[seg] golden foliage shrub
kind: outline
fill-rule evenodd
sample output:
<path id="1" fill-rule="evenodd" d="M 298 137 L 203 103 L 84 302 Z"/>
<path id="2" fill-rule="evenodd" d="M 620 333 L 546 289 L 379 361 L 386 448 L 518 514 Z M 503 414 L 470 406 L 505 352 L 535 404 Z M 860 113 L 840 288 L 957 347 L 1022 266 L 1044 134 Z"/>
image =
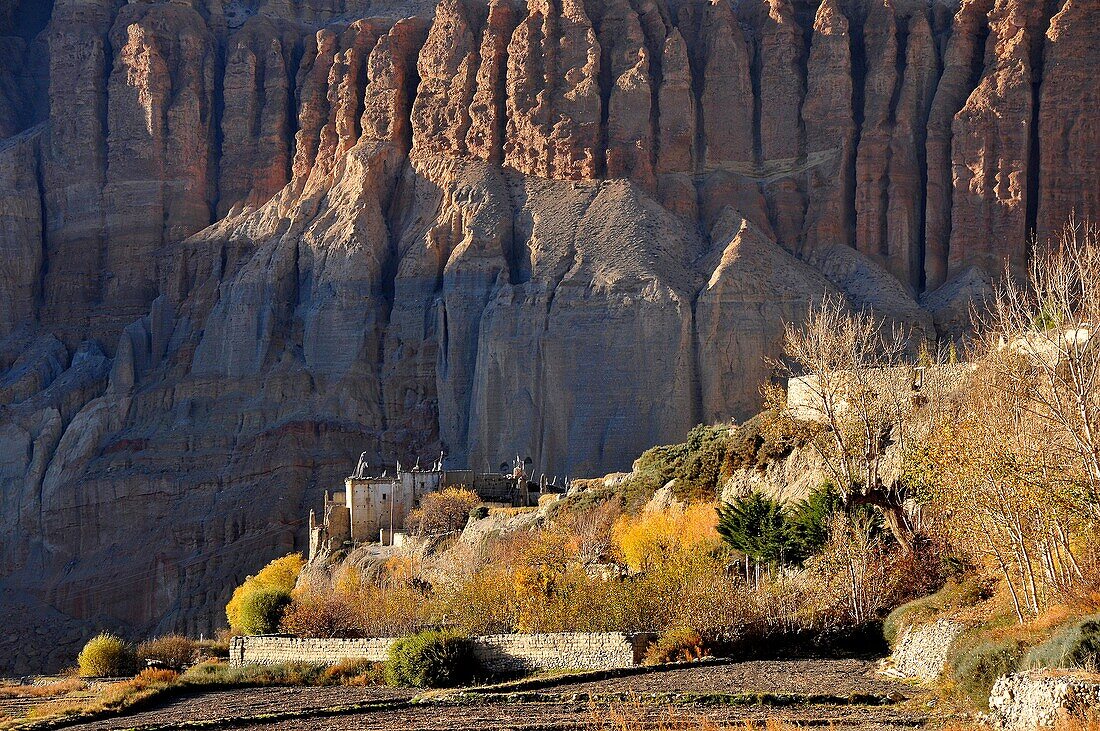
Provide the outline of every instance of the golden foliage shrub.
<path id="1" fill-rule="evenodd" d="M 231 630 L 242 633 L 245 617 L 241 614 L 249 602 L 248 595 L 265 590 L 274 590 L 288 593 L 292 591 L 305 562 L 301 554 L 295 553 L 272 561 L 257 573 L 246 578 L 242 584 L 235 589 L 226 607 L 226 614 Z"/>
<path id="2" fill-rule="evenodd" d="M 357 609 L 352 599 L 346 593 L 310 590 L 295 593 L 280 622 L 281 631 L 303 637 L 316 637 L 325 638 L 350 637 L 358 635 L 359 618 Z"/>
<path id="3" fill-rule="evenodd" d="M 138 662 L 132 646 L 120 638 L 110 633 L 102 633 L 89 640 L 79 654 L 77 660 L 80 676 L 85 677 L 114 677 L 134 674 L 137 669 Z"/>
<path id="4" fill-rule="evenodd" d="M 615 547 L 626 565 L 635 571 L 647 571 L 676 560 L 677 554 L 716 547 L 720 541 L 717 531 L 717 514 L 711 504 L 695 504 L 683 509 L 673 508 L 663 511 L 652 511 L 633 516 L 624 516 L 615 523 L 612 534 Z"/>
<path id="5" fill-rule="evenodd" d="M 652 665 L 673 662 L 696 660 L 704 655 L 703 639 L 699 633 L 693 629 L 685 627 L 667 629 L 647 650 L 645 654 L 645 664 Z"/>
<path id="6" fill-rule="evenodd" d="M 460 531 L 467 523 L 471 509 L 482 502 L 476 493 L 463 487 L 450 487 L 440 491 L 427 494 L 421 499 L 420 506 L 408 515 L 405 522 L 406 528 L 410 533 L 417 535 L 441 535 Z"/>

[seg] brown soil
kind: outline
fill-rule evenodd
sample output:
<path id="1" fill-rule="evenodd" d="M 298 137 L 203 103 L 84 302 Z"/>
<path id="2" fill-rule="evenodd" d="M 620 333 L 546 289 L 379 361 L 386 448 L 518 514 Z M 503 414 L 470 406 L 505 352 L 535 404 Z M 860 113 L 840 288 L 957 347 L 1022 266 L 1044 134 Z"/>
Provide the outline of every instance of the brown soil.
<path id="1" fill-rule="evenodd" d="M 729 693 L 746 692 L 849 695 L 856 693 L 882 695 L 893 693 L 912 695 L 912 687 L 875 675 L 873 662 L 858 660 L 792 660 L 788 661 L 753 661 L 706 667 L 678 669 L 644 675 L 569 685 L 571 691 L 595 694 L 630 692 L 639 693 Z"/>
<path id="2" fill-rule="evenodd" d="M 408 689 L 384 687 L 265 687 L 221 690 L 178 697 L 154 708 L 110 719 L 68 727 L 88 731 L 102 731 L 157 724 L 169 726 L 182 721 L 203 721 L 261 715 L 290 711 L 303 712 L 339 706 L 353 705 L 382 700 L 405 700 L 412 697 L 413 692 Z"/>
<path id="3" fill-rule="evenodd" d="M 830 726 L 872 731 L 923 726 L 925 710 L 919 688 L 874 677 L 871 663 L 851 660 L 749 662 L 668 670 L 597 681 L 552 683 L 511 702 L 498 691 L 480 699 L 467 692 L 462 703 L 449 702 L 444 695 L 427 704 L 403 705 L 412 693 L 390 688 L 262 688 L 218 691 L 169 701 L 160 707 L 108 720 L 68 727 L 82 731 L 102 731 L 138 728 L 145 730 L 179 728 L 180 722 L 222 720 L 213 727 L 224 729 L 246 728 L 267 731 L 398 729 L 402 731 L 486 731 L 491 728 L 536 731 L 594 728 L 597 721 L 606 722 L 605 728 L 621 728 L 613 719 L 623 714 L 647 727 L 686 727 L 682 721 L 704 717 L 716 723 L 744 729 L 744 722 L 777 718 L 800 724 Z M 749 693 L 846 696 L 866 693 L 896 700 L 888 705 L 847 705 L 839 703 L 795 702 L 788 705 L 713 705 L 694 694 L 744 694 Z M 397 701 L 396 706 L 350 710 L 342 707 L 376 701 Z M 673 703 L 644 696 L 654 693 L 686 694 Z M 274 713 L 294 715 L 290 718 L 261 718 Z"/>

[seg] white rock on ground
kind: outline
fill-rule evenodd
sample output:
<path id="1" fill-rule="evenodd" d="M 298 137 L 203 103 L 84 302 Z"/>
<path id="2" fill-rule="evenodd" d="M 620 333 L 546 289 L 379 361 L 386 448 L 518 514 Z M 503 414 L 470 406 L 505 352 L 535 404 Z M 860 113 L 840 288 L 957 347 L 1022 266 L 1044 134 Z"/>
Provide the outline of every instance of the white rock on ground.
<path id="1" fill-rule="evenodd" d="M 1037 728 L 1051 728 L 1062 715 L 1079 716 L 1100 712 L 1100 674 L 1042 669 L 1027 671 L 1004 676 L 997 680 L 992 690 L 989 703 L 991 711 L 989 718 L 993 725 L 1006 731 L 1033 731 Z"/>

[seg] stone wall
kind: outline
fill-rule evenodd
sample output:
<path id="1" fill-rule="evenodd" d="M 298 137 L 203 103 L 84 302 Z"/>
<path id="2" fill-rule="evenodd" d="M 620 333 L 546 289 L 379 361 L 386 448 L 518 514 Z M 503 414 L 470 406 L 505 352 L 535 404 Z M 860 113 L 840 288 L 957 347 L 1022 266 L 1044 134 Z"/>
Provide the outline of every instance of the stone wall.
<path id="1" fill-rule="evenodd" d="M 379 662 L 384 661 L 395 638 L 337 639 L 308 638 L 269 635 L 263 636 L 232 637 L 230 644 L 230 663 L 235 666 L 246 665 L 272 665 L 286 663 L 333 664 L 343 659 L 362 659 Z"/>
<path id="2" fill-rule="evenodd" d="M 567 669 L 605 669 L 631 667 L 641 663 L 646 648 L 657 636 L 649 633 L 560 633 L 556 634 L 510 634 L 485 636 L 473 638 L 475 656 L 488 671 L 502 673 L 513 673 Z M 329 664 L 350 658 L 382 662 L 396 638 L 342 639 L 301 638 L 273 636 L 233 637 L 230 646 L 230 663 L 235 666 L 252 664 L 269 665 L 291 662 Z"/>
<path id="3" fill-rule="evenodd" d="M 1052 727 L 1062 715 L 1084 716 L 1089 713 L 1096 713 L 1100 707 L 1100 676 L 1066 671 L 1032 670 L 1000 677 L 994 685 L 990 698 L 990 720 L 998 727 L 1007 731 L 1032 731 L 1040 727 Z"/>
<path id="4" fill-rule="evenodd" d="M 935 681 L 942 672 L 946 663 L 951 645 L 963 631 L 963 624 L 948 620 L 939 620 L 929 623 L 907 627 L 903 632 L 893 652 L 883 667 L 884 674 L 900 677 L 915 678 L 925 682 Z"/>
<path id="5" fill-rule="evenodd" d="M 641 663 L 645 650 L 656 638 L 654 634 L 598 633 L 558 633 L 554 634 L 508 634 L 477 637 L 474 641 L 474 652 L 483 667 L 494 672 L 515 673 L 549 670 L 578 669 L 603 669 L 631 667 Z"/>

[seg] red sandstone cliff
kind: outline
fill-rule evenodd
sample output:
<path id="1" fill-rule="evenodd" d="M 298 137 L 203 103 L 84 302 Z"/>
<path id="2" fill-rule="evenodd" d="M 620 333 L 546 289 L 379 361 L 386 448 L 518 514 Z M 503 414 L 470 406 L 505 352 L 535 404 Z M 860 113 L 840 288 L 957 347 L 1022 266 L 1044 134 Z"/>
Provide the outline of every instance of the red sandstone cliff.
<path id="1" fill-rule="evenodd" d="M 302 534 L 299 520 L 365 448 L 375 462 L 447 450 L 452 460 L 481 468 L 521 452 L 533 456 L 538 471 L 575 474 L 622 467 L 644 447 L 678 438 L 695 422 L 744 416 L 755 408 L 763 355 L 776 352 L 782 321 L 799 318 L 810 301 L 832 290 L 926 331 L 953 325 L 965 300 L 1005 265 L 1024 265 L 1029 233 L 1046 236 L 1070 214 L 1100 214 L 1097 104 L 1099 0 L 962 0 L 961 5 L 911 0 L 457 0 L 381 3 L 364 0 L 0 0 L 0 512 L 11 527 L 0 540 L 0 609 L 13 608 L 28 632 L 48 631 L 60 662 L 92 623 L 125 629 L 210 631 L 231 584 Z M 29 669 L 37 659 L 3 647 L 13 669 Z"/>

